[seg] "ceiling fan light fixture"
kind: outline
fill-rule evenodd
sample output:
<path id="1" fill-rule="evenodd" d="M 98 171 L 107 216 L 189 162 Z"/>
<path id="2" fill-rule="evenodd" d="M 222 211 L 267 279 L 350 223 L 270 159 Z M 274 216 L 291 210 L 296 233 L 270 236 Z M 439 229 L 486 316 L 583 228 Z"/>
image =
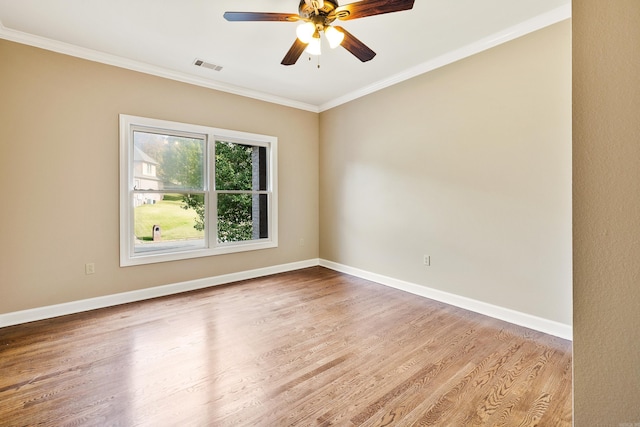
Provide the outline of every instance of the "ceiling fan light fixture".
<path id="1" fill-rule="evenodd" d="M 304 43 L 307 44 L 311 42 L 316 31 L 315 25 L 311 22 L 307 22 L 300 25 L 296 28 L 296 34 L 299 40 Z"/>
<path id="2" fill-rule="evenodd" d="M 294 65 L 304 51 L 313 55 L 321 55 L 321 32 L 324 32 L 330 47 L 334 48 L 340 45 L 362 62 L 368 62 L 376 56 L 375 52 L 348 31 L 340 26 L 332 27 L 332 23 L 337 19 L 342 20 L 349 20 L 384 14 L 409 10 L 413 8 L 415 0 L 362 0 L 340 6 L 337 0 L 298 0 L 298 14 L 270 12 L 224 12 L 223 17 L 228 21 L 298 22 L 302 24 L 296 30 L 297 37 L 283 58 L 281 64 L 287 66 Z"/>
<path id="3" fill-rule="evenodd" d="M 342 42 L 345 36 L 344 33 L 331 26 L 325 28 L 324 32 L 327 39 L 331 48 L 333 49 L 339 46 Z"/>
<path id="4" fill-rule="evenodd" d="M 319 37 L 312 37 L 312 39 L 309 43 L 305 50 L 308 53 L 312 55 L 321 55 L 321 41 Z"/>

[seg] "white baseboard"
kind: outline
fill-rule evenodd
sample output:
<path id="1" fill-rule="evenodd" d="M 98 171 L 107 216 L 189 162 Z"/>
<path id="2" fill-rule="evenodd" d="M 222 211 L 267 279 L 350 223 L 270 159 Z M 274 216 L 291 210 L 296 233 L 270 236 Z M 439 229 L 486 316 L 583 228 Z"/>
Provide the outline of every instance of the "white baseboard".
<path id="1" fill-rule="evenodd" d="M 565 324 L 483 302 L 412 283 L 385 276 L 326 260 L 320 258 L 320 265 L 324 267 L 368 280 L 414 294 L 478 313 L 565 339 L 572 340 L 572 327 Z"/>
<path id="2" fill-rule="evenodd" d="M 269 275 L 291 271 L 319 265 L 319 259 L 311 259 L 303 261 L 267 267 L 195 280 L 160 286 L 105 296 L 48 306 L 8 313 L 0 314 L 0 328 L 8 326 L 30 322 L 107 307 L 190 291 Z"/>
<path id="3" fill-rule="evenodd" d="M 498 306 L 378 274 L 322 259 L 310 259 L 302 261 L 206 278 L 88 299 L 8 313 L 0 314 L 0 328 L 8 326 L 76 313 L 180 293 L 280 273 L 316 266 L 321 266 L 368 280 L 414 294 L 532 329 L 572 341 L 572 326 Z"/>

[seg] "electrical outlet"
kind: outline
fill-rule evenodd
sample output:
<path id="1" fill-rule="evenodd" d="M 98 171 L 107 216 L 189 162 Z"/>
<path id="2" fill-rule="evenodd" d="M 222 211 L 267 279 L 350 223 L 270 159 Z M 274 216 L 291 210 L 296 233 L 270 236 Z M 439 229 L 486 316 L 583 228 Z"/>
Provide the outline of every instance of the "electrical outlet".
<path id="1" fill-rule="evenodd" d="M 426 266 L 431 266 L 430 255 L 424 255 L 423 258 L 423 264 Z"/>
<path id="2" fill-rule="evenodd" d="M 85 264 L 85 273 L 86 275 L 90 275 L 95 273 L 95 264 L 93 263 L 89 263 Z"/>

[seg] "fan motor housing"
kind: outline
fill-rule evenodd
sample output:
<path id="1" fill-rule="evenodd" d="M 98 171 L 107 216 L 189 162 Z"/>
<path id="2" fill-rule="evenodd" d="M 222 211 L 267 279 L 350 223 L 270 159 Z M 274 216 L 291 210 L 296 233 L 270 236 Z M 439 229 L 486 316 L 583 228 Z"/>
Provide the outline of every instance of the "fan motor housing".
<path id="1" fill-rule="evenodd" d="M 323 7 L 317 9 L 319 15 L 324 17 L 325 19 L 332 15 L 335 10 L 338 6 L 338 2 L 331 0 L 324 0 Z M 305 0 L 301 0 L 299 6 L 299 14 L 302 18 L 307 19 L 313 18 L 315 15 L 315 11 L 313 7 L 307 4 Z M 336 20 L 334 15 L 331 21 Z"/>

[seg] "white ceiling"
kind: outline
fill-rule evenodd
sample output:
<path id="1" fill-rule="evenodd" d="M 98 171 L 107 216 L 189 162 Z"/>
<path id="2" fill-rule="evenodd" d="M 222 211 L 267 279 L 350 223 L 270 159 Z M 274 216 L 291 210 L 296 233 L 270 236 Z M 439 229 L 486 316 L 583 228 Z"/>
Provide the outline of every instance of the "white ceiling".
<path id="1" fill-rule="evenodd" d="M 223 17 L 224 11 L 241 11 L 297 13 L 298 0 L 0 0 L 0 38 L 11 40 L 93 60 L 312 111 L 322 111 L 376 90 L 425 72 L 570 17 L 570 0 L 416 0 L 412 10 L 345 21 L 339 24 L 375 51 L 378 56 L 363 64 L 343 48 L 331 50 L 324 44 L 322 56 L 311 59 L 304 53 L 293 67 L 279 64 L 295 38 L 296 22 L 227 22 Z M 196 57 L 221 66 L 221 72 L 193 66 Z"/>

